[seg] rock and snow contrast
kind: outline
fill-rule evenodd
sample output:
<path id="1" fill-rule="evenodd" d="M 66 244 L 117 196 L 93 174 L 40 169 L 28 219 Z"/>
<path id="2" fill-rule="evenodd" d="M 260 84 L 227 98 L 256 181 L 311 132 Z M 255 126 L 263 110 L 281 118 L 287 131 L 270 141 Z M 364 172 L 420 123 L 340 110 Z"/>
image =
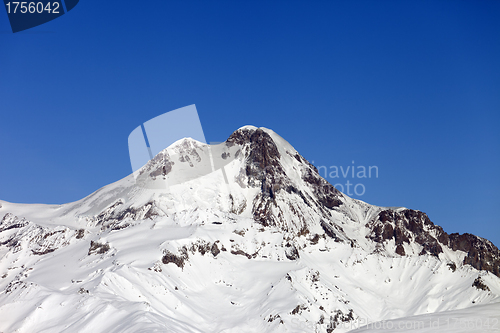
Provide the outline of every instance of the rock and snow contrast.
<path id="1" fill-rule="evenodd" d="M 216 146 L 209 146 L 188 138 L 180 140 L 161 152 L 135 174 L 102 188 L 80 201 L 61 205 L 15 204 L 0 200 L 0 332 L 311 332 L 382 331 L 376 327 L 359 328 L 367 324 L 399 318 L 429 318 L 429 325 L 409 330 L 415 332 L 431 332 L 432 320 L 443 314 L 442 321 L 465 314 L 488 325 L 468 327 L 467 332 L 500 331 L 498 311 L 500 299 L 500 252 L 490 241 L 470 234 L 448 234 L 422 212 L 404 208 L 378 207 L 347 197 L 318 175 L 317 170 L 283 139 L 271 130 L 246 126 L 232 133 L 227 141 Z M 223 159 L 225 167 L 207 174 L 201 171 Z"/>

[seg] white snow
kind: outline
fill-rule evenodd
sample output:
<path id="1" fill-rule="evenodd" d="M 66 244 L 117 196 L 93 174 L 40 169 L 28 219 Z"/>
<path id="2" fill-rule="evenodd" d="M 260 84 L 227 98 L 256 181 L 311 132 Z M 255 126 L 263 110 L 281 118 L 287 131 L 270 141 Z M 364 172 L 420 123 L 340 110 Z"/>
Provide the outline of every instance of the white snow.
<path id="1" fill-rule="evenodd" d="M 336 324 L 335 332 L 345 332 L 369 322 L 393 320 L 394 324 L 409 320 L 420 320 L 431 323 L 439 318 L 441 326 L 455 318 L 489 320 L 490 327 L 499 317 L 500 279 L 492 274 L 462 264 L 464 253 L 445 249 L 439 258 L 428 255 L 418 257 L 419 245 L 408 245 L 406 257 L 387 250 L 378 253 L 377 245 L 365 238 L 367 231 L 365 224 L 383 209 L 343 195 L 341 209 L 332 211 L 332 221 L 344 230 L 338 237 L 357 240 L 353 248 L 349 242 L 336 242 L 327 236 L 312 242 L 314 234 L 324 234 L 319 224 L 321 216 L 296 195 L 284 192 L 274 209 L 287 223 L 281 227 L 263 227 L 252 219 L 252 204 L 261 188 L 250 186 L 242 175 L 243 158 L 236 158 L 223 166 L 229 180 L 227 185 L 220 169 L 207 173 L 198 169 L 211 168 L 208 146 L 187 138 L 166 149 L 175 163 L 169 176 L 152 178 L 148 175 L 157 165 L 152 161 L 143 167 L 136 181 L 133 175 L 106 186 L 79 201 L 62 205 L 27 205 L 0 201 L 0 219 L 10 212 L 13 224 L 23 222 L 26 226 L 0 231 L 0 270 L 0 332 L 324 332 L 332 326 L 331 317 L 347 318 L 351 311 L 353 317 L 344 325 Z M 305 166 L 292 157 L 296 152 L 286 141 L 270 130 L 264 129 L 277 144 L 286 174 L 303 193 L 313 196 L 311 189 L 304 185 L 301 176 Z M 184 246 L 188 252 L 183 267 L 161 261 L 167 251 L 181 257 Z M 192 167 L 180 161 L 183 149 L 198 153 L 201 159 L 191 158 Z M 239 146 L 227 147 L 223 144 L 211 149 L 213 154 L 226 152 L 235 157 Z M 296 261 L 287 258 L 288 242 L 294 243 L 300 256 Z M 491 291 L 474 289 L 471 284 L 479 275 Z M 110 246 L 107 252 L 91 251 L 91 243 Z M 297 236 L 300 226 L 309 226 L 309 233 Z M 454 273 L 446 264 L 452 261 L 458 265 Z M 216 257 L 210 251 L 215 243 L 220 252 Z M 445 332 L 460 332 L 446 327 L 439 326 Z M 122 219 L 113 223 L 112 218 L 121 213 Z M 433 329 L 427 326 L 416 332 L 429 332 Z M 33 253 L 55 249 L 41 256 Z M 380 332 L 371 328 L 358 331 Z M 244 126 L 249 130 L 257 130 L 252 126 Z"/>
<path id="2" fill-rule="evenodd" d="M 425 333 L 432 332 L 455 333 L 472 333 L 495 332 L 500 332 L 500 303 L 490 303 L 492 304 L 478 305 L 464 309 L 439 312 L 417 316 L 413 316 L 377 322 L 371 322 L 359 328 L 348 331 L 354 333 L 369 332 L 373 333 L 382 332 L 404 332 Z"/>

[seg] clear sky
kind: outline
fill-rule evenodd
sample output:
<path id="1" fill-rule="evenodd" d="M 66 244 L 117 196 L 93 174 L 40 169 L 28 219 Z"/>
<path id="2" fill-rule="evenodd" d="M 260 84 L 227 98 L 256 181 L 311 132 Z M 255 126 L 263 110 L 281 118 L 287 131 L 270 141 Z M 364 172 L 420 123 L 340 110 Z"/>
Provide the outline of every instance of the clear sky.
<path id="1" fill-rule="evenodd" d="M 364 194 L 354 197 L 376 205 L 401 206 L 424 211 L 448 232 L 470 232 L 489 239 L 500 246 L 500 222 L 496 212 L 500 202 L 500 1 L 143 1 L 139 2 L 82 0 L 72 11 L 55 20 L 24 32 L 12 34 L 5 11 L 0 9 L 0 200 L 28 203 L 63 203 L 77 200 L 131 172 L 127 143 L 128 134 L 140 124 L 162 113 L 196 103 L 207 141 L 223 141 L 236 129 L 246 124 L 271 128 L 287 140 L 306 158 L 329 172 L 337 166 L 340 178 L 326 178 L 334 184 L 364 184 Z M 353 165 L 378 167 L 378 178 L 372 171 L 372 178 L 343 177 L 341 170 Z"/>

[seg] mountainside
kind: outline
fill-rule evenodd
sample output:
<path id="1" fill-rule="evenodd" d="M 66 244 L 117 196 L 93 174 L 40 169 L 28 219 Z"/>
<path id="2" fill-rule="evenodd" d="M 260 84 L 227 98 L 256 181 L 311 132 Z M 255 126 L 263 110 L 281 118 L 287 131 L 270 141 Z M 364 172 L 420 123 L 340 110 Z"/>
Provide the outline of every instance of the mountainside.
<path id="1" fill-rule="evenodd" d="M 347 197 L 318 175 L 318 171 L 283 139 L 271 130 L 246 126 L 234 132 L 225 143 L 209 146 L 188 138 L 180 140 L 161 152 L 135 174 L 102 188 L 80 201 L 62 205 L 29 205 L 0 202 L 0 332 L 146 332 L 157 331 L 180 332 L 346 332 L 349 325 L 470 307 L 500 301 L 500 252 L 490 241 L 470 234 L 448 234 L 423 212 L 402 208 L 378 207 Z"/>

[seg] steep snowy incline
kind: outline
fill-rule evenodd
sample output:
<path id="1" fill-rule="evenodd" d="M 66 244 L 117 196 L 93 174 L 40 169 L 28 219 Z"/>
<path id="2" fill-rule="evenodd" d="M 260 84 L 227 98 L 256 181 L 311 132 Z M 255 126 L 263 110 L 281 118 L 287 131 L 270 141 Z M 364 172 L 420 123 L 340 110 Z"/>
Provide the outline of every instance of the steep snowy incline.
<path id="1" fill-rule="evenodd" d="M 0 331 L 36 332 L 136 332 L 141 331 L 204 332 L 345 332 L 346 325 L 458 309 L 500 301 L 499 251 L 490 241 L 471 235 L 448 234 L 432 223 L 425 213 L 404 208 L 377 207 L 345 196 L 320 176 L 315 168 L 281 137 L 269 129 L 246 126 L 234 132 L 223 144 L 209 146 L 188 138 L 180 140 L 160 153 L 134 174 L 100 189 L 80 201 L 62 205 L 24 205 L 0 201 L 0 318 Z"/>

